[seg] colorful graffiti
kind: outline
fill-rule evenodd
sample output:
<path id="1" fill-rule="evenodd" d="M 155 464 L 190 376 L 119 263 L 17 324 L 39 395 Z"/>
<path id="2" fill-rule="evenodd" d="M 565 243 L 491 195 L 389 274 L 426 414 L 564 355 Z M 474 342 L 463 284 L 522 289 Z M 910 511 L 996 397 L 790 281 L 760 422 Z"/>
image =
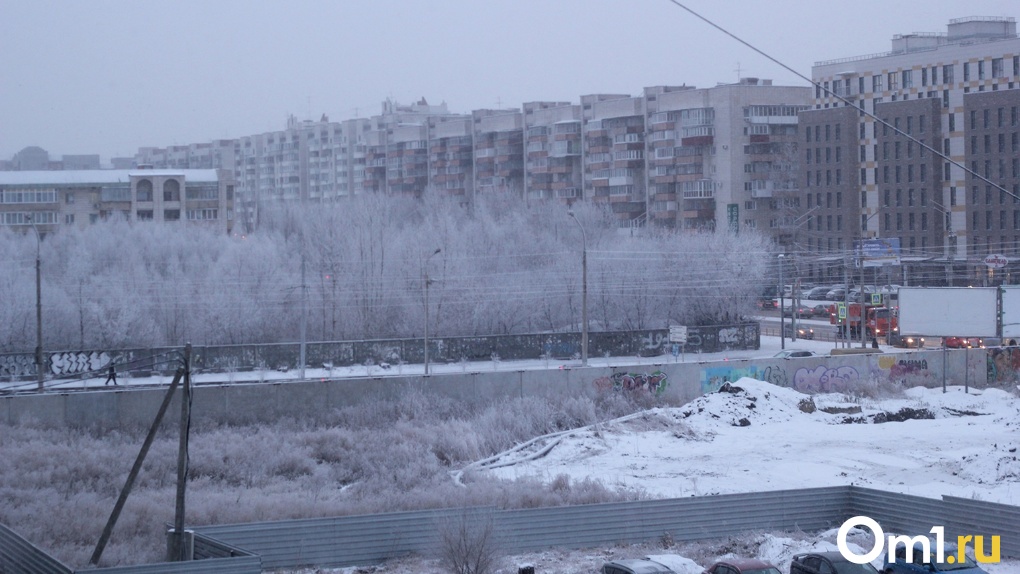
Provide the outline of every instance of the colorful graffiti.
<path id="1" fill-rule="evenodd" d="M 885 378 L 888 382 L 903 385 L 915 385 L 930 386 L 937 383 L 937 375 L 930 368 L 929 362 L 925 359 L 898 358 L 893 355 L 883 355 L 878 358 L 878 378 L 880 379 L 883 372 L 885 373 Z"/>
<path id="2" fill-rule="evenodd" d="M 793 388 L 804 393 L 845 392 L 861 382 L 861 378 L 856 368 L 851 366 L 843 366 L 832 368 L 825 366 L 819 366 L 812 368 L 800 368 L 795 372 Z"/>
<path id="3" fill-rule="evenodd" d="M 998 385 L 1010 383 L 1016 383 L 1020 377 L 1020 347 L 1004 347 L 988 349 L 987 354 L 987 380 L 989 384 L 994 384 Z"/>
<path id="4" fill-rule="evenodd" d="M 657 370 L 649 374 L 617 372 L 608 377 L 600 377 L 593 382 L 595 387 L 599 392 L 614 391 L 644 391 L 656 395 L 661 395 L 666 389 L 668 385 L 667 375 L 661 371 Z"/>
<path id="5" fill-rule="evenodd" d="M 704 394 L 718 391 L 723 384 L 734 382 L 745 377 L 757 379 L 761 379 L 763 375 L 762 371 L 755 365 L 749 365 L 749 366 L 737 368 L 727 366 L 706 368 L 702 370 L 701 387 L 701 392 Z"/>
<path id="6" fill-rule="evenodd" d="M 111 362 L 111 357 L 105 352 L 63 352 L 51 354 L 51 370 L 54 375 L 63 376 L 78 374 L 93 371 L 99 371 Z"/>

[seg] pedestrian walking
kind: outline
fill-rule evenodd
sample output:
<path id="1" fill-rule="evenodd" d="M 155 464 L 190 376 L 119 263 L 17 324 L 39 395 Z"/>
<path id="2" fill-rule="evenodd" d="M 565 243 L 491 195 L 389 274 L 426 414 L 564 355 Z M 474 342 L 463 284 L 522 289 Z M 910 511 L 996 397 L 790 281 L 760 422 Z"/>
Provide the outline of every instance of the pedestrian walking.
<path id="1" fill-rule="evenodd" d="M 104 385 L 108 385 L 112 382 L 114 386 L 118 386 L 116 378 L 116 372 L 115 367 L 112 362 L 109 367 L 107 380 Z"/>

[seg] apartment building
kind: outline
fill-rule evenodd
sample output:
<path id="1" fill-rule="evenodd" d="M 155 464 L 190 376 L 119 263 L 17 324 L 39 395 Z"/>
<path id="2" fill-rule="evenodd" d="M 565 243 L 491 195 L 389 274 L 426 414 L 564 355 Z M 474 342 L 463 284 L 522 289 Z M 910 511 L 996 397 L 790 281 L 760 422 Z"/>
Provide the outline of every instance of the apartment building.
<path id="1" fill-rule="evenodd" d="M 484 109 L 472 111 L 474 163 L 474 188 L 476 194 L 509 194 L 516 197 L 523 197 L 525 185 L 524 174 L 524 146 L 523 115 L 521 111 L 514 109 Z"/>
<path id="2" fill-rule="evenodd" d="M 800 116 L 806 129 L 801 141 L 813 154 L 802 171 L 804 210 L 813 235 L 804 246 L 818 274 L 835 271 L 820 258 L 837 259 L 835 252 L 861 239 L 898 238 L 902 264 L 892 271 L 898 280 L 909 283 L 962 285 L 1012 283 L 1020 279 L 1015 261 L 1020 260 L 1020 166 L 1017 160 L 1020 105 L 1020 44 L 1014 18 L 970 17 L 949 21 L 946 33 L 894 35 L 890 52 L 816 63 L 811 74 L 816 85 L 811 111 Z M 843 132 L 840 185 L 819 175 L 837 169 L 835 164 L 820 163 L 818 153 L 836 145 L 817 139 L 818 130 L 834 132 L 838 125 Z M 839 215 L 854 219 L 853 228 L 829 229 L 828 220 Z M 1004 270 L 983 264 L 989 255 L 1002 255 L 1011 262 Z M 824 199 L 837 192 L 852 203 L 836 207 Z"/>
<path id="3" fill-rule="evenodd" d="M 43 234 L 65 227 L 83 227 L 111 217 L 120 216 L 133 221 L 181 222 L 217 227 L 230 234 L 234 228 L 233 206 L 235 186 L 231 172 L 224 170 L 162 170 L 137 169 L 129 170 L 0 171 L 0 224 L 27 231 L 33 225 Z"/>
<path id="4" fill-rule="evenodd" d="M 553 200 L 569 204 L 581 198 L 582 184 L 581 107 L 567 102 L 528 102 L 523 105 L 525 138 L 524 193 L 527 200 Z"/>
<path id="5" fill-rule="evenodd" d="M 771 235 L 781 242 L 789 242 L 800 205 L 798 181 L 798 113 L 808 108 L 811 96 L 809 87 L 775 86 L 768 79 L 742 78 L 739 82 L 701 89 L 684 86 L 663 86 L 645 89 L 644 97 L 647 113 L 648 217 L 652 225 L 692 230 L 725 228 L 737 233 L 741 229 L 756 229 Z"/>

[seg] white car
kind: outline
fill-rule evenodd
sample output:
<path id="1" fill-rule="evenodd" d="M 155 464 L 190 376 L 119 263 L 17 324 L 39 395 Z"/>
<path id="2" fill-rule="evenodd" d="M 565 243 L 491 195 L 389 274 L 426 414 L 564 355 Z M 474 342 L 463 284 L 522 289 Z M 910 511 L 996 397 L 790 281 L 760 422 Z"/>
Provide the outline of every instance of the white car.
<path id="1" fill-rule="evenodd" d="M 812 357 L 818 355 L 814 351 L 797 349 L 787 349 L 779 352 L 772 357 L 777 358 L 793 358 Z"/>

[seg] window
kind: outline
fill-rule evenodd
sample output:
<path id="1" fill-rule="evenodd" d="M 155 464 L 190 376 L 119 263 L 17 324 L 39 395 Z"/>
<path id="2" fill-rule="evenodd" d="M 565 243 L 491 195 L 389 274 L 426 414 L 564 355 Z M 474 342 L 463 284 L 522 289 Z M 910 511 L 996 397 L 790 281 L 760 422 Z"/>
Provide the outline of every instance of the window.
<path id="1" fill-rule="evenodd" d="M 0 195 L 0 204 L 40 203 L 57 203 L 57 198 L 56 191 L 52 189 L 48 190 L 12 190 L 8 189 L 3 191 Z M 72 197 L 69 192 L 67 197 Z M 74 203 L 72 200 L 67 203 Z"/>
<path id="2" fill-rule="evenodd" d="M 163 187 L 163 202 L 180 201 L 180 183 L 174 179 L 169 179 L 164 182 Z"/>
<path id="3" fill-rule="evenodd" d="M 73 224 L 74 222 L 74 218 L 75 214 L 71 213 L 69 214 L 65 214 L 64 223 L 67 224 Z"/>
<path id="4" fill-rule="evenodd" d="M 966 82 L 970 80 L 970 63 L 968 62 L 964 62 L 963 65 L 963 81 L 965 81 Z"/>
<path id="5" fill-rule="evenodd" d="M 883 82 L 883 77 L 881 74 L 877 74 L 872 77 L 872 91 L 877 93 L 884 91 Z"/>
<path id="6" fill-rule="evenodd" d="M 163 211 L 163 217 L 164 221 L 176 221 L 180 220 L 180 209 L 169 209 Z"/>
<path id="7" fill-rule="evenodd" d="M 901 83 L 903 89 L 908 89 L 913 87 L 912 76 L 912 70 L 903 70 L 901 73 Z"/>
<path id="8" fill-rule="evenodd" d="M 928 69 L 926 68 L 922 68 L 921 71 L 921 85 L 923 86 L 927 86 L 928 84 Z"/>
<path id="9" fill-rule="evenodd" d="M 867 194 L 865 191 L 861 191 L 861 206 L 862 208 L 867 207 Z"/>
<path id="10" fill-rule="evenodd" d="M 918 127 L 919 133 L 925 133 L 926 129 L 926 116 L 922 115 L 920 117 L 919 115 Z"/>
<path id="11" fill-rule="evenodd" d="M 985 60 L 981 60 L 977 62 L 978 79 L 981 80 L 985 79 Z"/>
<path id="12" fill-rule="evenodd" d="M 136 188 L 136 201 L 141 202 L 151 202 L 153 199 L 152 192 L 153 194 L 153 186 L 151 180 L 145 179 L 137 181 Z"/>
<path id="13" fill-rule="evenodd" d="M 218 210 L 214 208 L 208 209 L 195 209 L 187 211 L 187 219 L 192 221 L 203 220 L 214 220 L 218 219 Z"/>
<path id="14" fill-rule="evenodd" d="M 896 72 L 889 72 L 887 75 L 888 86 L 889 90 L 898 90 L 898 78 Z"/>
<path id="15" fill-rule="evenodd" d="M 150 209 L 146 210 L 138 210 L 136 215 L 136 219 L 140 221 L 149 221 L 153 220 L 153 210 Z"/>

